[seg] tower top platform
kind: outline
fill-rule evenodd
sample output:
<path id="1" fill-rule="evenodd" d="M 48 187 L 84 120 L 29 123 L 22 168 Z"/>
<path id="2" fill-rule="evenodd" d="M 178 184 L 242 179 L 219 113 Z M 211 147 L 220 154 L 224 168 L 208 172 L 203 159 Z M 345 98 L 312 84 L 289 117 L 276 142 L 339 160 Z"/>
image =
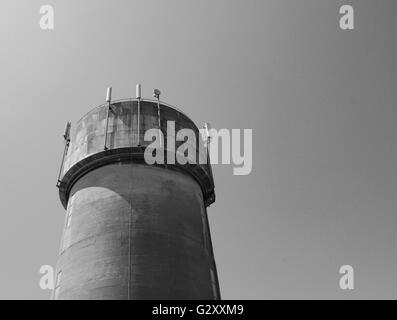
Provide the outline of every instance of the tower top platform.
<path id="1" fill-rule="evenodd" d="M 159 106 L 157 100 L 130 98 L 129 99 L 115 100 L 108 103 L 103 104 L 91 110 L 73 125 L 70 134 L 70 142 L 62 165 L 58 187 L 61 202 L 66 209 L 70 192 L 75 182 L 88 172 L 105 165 L 115 163 L 145 163 L 144 154 L 145 150 L 153 142 L 144 140 L 145 132 L 150 129 L 158 129 L 160 123 L 161 129 L 164 135 L 164 153 L 171 152 L 167 149 L 168 139 L 172 138 L 175 142 L 175 151 L 183 142 L 175 140 L 175 135 L 167 133 L 167 121 L 175 121 L 175 133 L 182 129 L 190 129 L 196 134 L 196 159 L 201 159 L 194 164 L 187 164 L 183 165 L 176 162 L 172 164 L 154 164 L 170 170 L 176 170 L 188 174 L 198 182 L 203 193 L 204 202 L 207 207 L 215 201 L 214 182 L 210 163 L 202 160 L 208 156 L 198 147 L 201 142 L 201 135 L 198 128 L 190 118 L 177 108 L 164 102 L 160 101 Z"/>

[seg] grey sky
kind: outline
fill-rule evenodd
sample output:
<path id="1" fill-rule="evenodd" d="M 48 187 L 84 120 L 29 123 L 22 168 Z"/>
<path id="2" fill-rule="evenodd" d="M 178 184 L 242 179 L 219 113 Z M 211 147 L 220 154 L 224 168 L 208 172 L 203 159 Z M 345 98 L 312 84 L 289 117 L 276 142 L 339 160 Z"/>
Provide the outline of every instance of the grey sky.
<path id="1" fill-rule="evenodd" d="M 397 298 L 397 126 L 397 45 L 397 2 L 393 0 L 369 1 L 305 0 L 191 1 L 118 1 L 2 0 L 0 4 L 0 79 L 2 114 L 0 130 L 2 141 L 0 164 L 0 298 L 20 298 L 47 299 L 50 293 L 39 289 L 39 267 L 44 264 L 55 265 L 64 216 L 55 185 L 63 149 L 62 135 L 67 120 L 76 121 L 91 108 L 104 102 L 106 86 L 113 86 L 114 98 L 132 97 L 136 83 L 143 83 L 143 97 L 150 97 L 154 86 L 162 90 L 164 100 L 179 107 L 199 125 L 208 120 L 215 128 L 253 128 L 253 173 L 248 176 L 233 176 L 232 166 L 214 166 L 217 202 L 208 209 L 222 298 L 227 299 L 315 298 Z M 350 263 L 355 269 L 355 291 L 347 292 L 339 289 L 339 266 Z M 355 10 L 355 31 L 339 30 L 339 6 L 352 3 Z M 39 27 L 39 7 L 49 3 L 55 8 L 55 31 L 42 31 Z"/>

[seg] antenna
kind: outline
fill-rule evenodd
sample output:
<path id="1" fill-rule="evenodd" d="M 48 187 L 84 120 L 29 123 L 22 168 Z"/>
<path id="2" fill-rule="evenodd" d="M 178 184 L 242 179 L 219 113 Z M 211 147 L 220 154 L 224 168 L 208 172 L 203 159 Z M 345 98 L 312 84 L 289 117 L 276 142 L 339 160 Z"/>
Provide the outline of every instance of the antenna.
<path id="1" fill-rule="evenodd" d="M 207 143 L 208 145 L 211 141 L 211 137 L 210 133 L 211 127 L 210 123 L 206 122 L 205 122 L 203 127 L 205 130 L 206 135 L 207 139 Z"/>
<path id="2" fill-rule="evenodd" d="M 71 123 L 69 122 L 68 121 L 65 129 L 65 132 L 63 136 L 66 143 L 70 141 L 70 135 Z"/>
<path id="3" fill-rule="evenodd" d="M 57 182 L 56 187 L 60 187 L 62 182 L 61 179 L 61 177 L 64 166 L 65 159 L 67 154 L 70 142 L 70 135 L 71 123 L 69 122 L 68 121 L 65 130 L 65 132 L 63 136 L 65 141 L 65 145 L 63 154 Z"/>
<path id="4" fill-rule="evenodd" d="M 138 106 L 137 107 L 137 135 L 138 143 L 137 145 L 139 148 L 140 144 L 140 109 L 141 91 L 141 84 L 137 84 L 136 87 L 136 97 L 138 101 L 137 102 Z"/>
<path id="5" fill-rule="evenodd" d="M 158 89 L 154 89 L 153 96 L 157 99 L 158 109 L 158 124 L 159 134 L 160 148 L 162 147 L 161 130 L 161 126 L 160 109 L 160 97 L 161 91 Z"/>
<path id="6" fill-rule="evenodd" d="M 107 90 L 106 98 L 106 102 L 110 102 L 109 103 L 111 102 L 112 91 L 112 87 L 108 87 Z"/>
<path id="7" fill-rule="evenodd" d="M 111 108 L 111 101 L 112 91 L 112 87 L 108 87 L 107 90 L 106 98 L 106 102 L 108 102 L 107 116 L 106 123 L 105 135 L 104 150 L 107 150 L 107 134 L 108 130 L 109 116 L 109 112 Z"/>
<path id="8" fill-rule="evenodd" d="M 141 99 L 141 84 L 137 84 L 136 87 L 136 97 L 137 99 Z"/>
<path id="9" fill-rule="evenodd" d="M 159 100 L 161 92 L 159 89 L 154 89 L 153 96 L 157 99 Z"/>
<path id="10" fill-rule="evenodd" d="M 210 148 L 211 138 L 212 138 L 210 134 L 211 127 L 210 123 L 206 122 L 205 122 L 203 127 L 207 138 L 205 148 L 206 146 L 206 153 L 208 169 L 209 169 L 211 175 L 212 177 L 212 171 L 210 157 Z"/>

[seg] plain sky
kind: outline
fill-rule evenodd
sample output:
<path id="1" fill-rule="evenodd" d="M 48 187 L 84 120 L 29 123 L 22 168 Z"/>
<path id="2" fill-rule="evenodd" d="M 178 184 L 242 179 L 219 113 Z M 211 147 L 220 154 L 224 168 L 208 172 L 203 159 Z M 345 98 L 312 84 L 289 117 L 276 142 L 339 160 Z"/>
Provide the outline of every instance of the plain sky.
<path id="1" fill-rule="evenodd" d="M 163 100 L 179 107 L 199 126 L 208 120 L 214 128 L 253 129 L 253 172 L 247 176 L 233 176 L 233 165 L 218 165 L 213 167 L 217 200 L 208 210 L 222 299 L 327 298 L 397 298 L 397 37 L 397 1 L 279 0 L 167 0 L 113 1 L 79 0 L 1 0 L 0 5 L 0 89 L 1 120 L 0 195 L 0 298 L 47 299 L 51 293 L 39 288 L 39 267 L 46 264 L 55 266 L 62 230 L 64 214 L 55 185 L 63 149 L 63 132 L 67 120 L 75 121 L 92 108 L 104 102 L 106 87 L 113 86 L 114 98 L 134 97 L 135 83 L 142 83 L 144 97 L 150 98 L 153 88 L 161 88 Z M 55 30 L 45 32 L 39 28 L 40 5 L 52 4 L 55 11 Z M 346 264 L 354 266 L 355 290 L 343 292 L 339 287 L 339 267 Z M 339 29 L 339 8 L 345 4 L 353 5 L 355 12 L 355 30 Z"/>

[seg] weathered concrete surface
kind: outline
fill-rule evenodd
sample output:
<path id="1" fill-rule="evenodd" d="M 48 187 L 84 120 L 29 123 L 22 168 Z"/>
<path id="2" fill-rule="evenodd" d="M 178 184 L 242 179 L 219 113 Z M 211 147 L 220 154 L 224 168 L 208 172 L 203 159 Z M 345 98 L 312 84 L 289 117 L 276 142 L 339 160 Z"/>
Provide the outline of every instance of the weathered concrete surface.
<path id="1" fill-rule="evenodd" d="M 140 146 L 138 146 L 137 113 L 137 101 L 114 102 L 110 115 L 107 144 L 108 150 L 104 150 L 106 113 L 107 106 L 103 105 L 87 113 L 74 127 L 59 188 L 61 201 L 67 210 L 57 270 L 58 278 L 54 295 L 54 299 L 220 299 L 220 294 L 208 223 L 206 207 L 215 201 L 214 186 L 210 164 L 149 166 L 143 160 L 144 148 L 151 142 L 144 142 L 143 135 L 147 129 L 158 128 L 157 103 L 148 101 L 141 101 L 140 134 Z M 193 129 L 198 134 L 198 129 L 188 117 L 169 106 L 161 105 L 162 132 L 166 133 L 166 120 L 175 121 L 177 131 L 183 128 Z"/>
<path id="2" fill-rule="evenodd" d="M 65 162 L 63 173 L 65 173 L 75 164 L 82 159 L 93 154 L 103 151 L 105 139 L 105 133 L 108 105 L 102 105 L 92 110 L 80 119 L 75 126 L 72 126 L 72 132 L 70 146 Z M 137 117 L 138 113 L 138 101 L 130 101 L 116 102 L 112 104 L 112 110 L 109 114 L 109 119 L 107 139 L 107 147 L 113 149 L 127 147 L 133 147 L 138 145 Z M 148 129 L 158 129 L 158 118 L 157 103 L 148 101 L 140 101 L 140 120 L 139 141 L 141 146 L 148 146 L 152 142 L 144 141 L 144 134 Z M 199 131 L 195 124 L 186 116 L 182 113 L 166 105 L 161 105 L 160 119 L 162 131 L 164 133 L 165 143 L 166 144 L 167 121 L 175 121 L 175 131 L 177 132 L 181 129 L 188 128 L 194 131 L 199 138 Z M 199 152 L 199 148 L 196 148 L 197 153 L 195 158 L 205 159 L 205 155 Z M 176 148 L 184 142 L 176 141 Z M 207 165 L 203 165 L 206 169 Z"/>
<path id="3" fill-rule="evenodd" d="M 201 189 L 194 179 L 185 174 L 162 168 L 136 164 L 114 164 L 99 168 L 85 175 L 74 186 L 71 193 L 66 216 L 70 215 L 71 222 L 65 228 L 57 271 L 62 271 L 62 278 L 57 298 L 62 299 L 214 299 L 219 298 L 217 279 L 211 279 L 211 272 L 216 276 L 216 271 L 205 209 Z"/>

